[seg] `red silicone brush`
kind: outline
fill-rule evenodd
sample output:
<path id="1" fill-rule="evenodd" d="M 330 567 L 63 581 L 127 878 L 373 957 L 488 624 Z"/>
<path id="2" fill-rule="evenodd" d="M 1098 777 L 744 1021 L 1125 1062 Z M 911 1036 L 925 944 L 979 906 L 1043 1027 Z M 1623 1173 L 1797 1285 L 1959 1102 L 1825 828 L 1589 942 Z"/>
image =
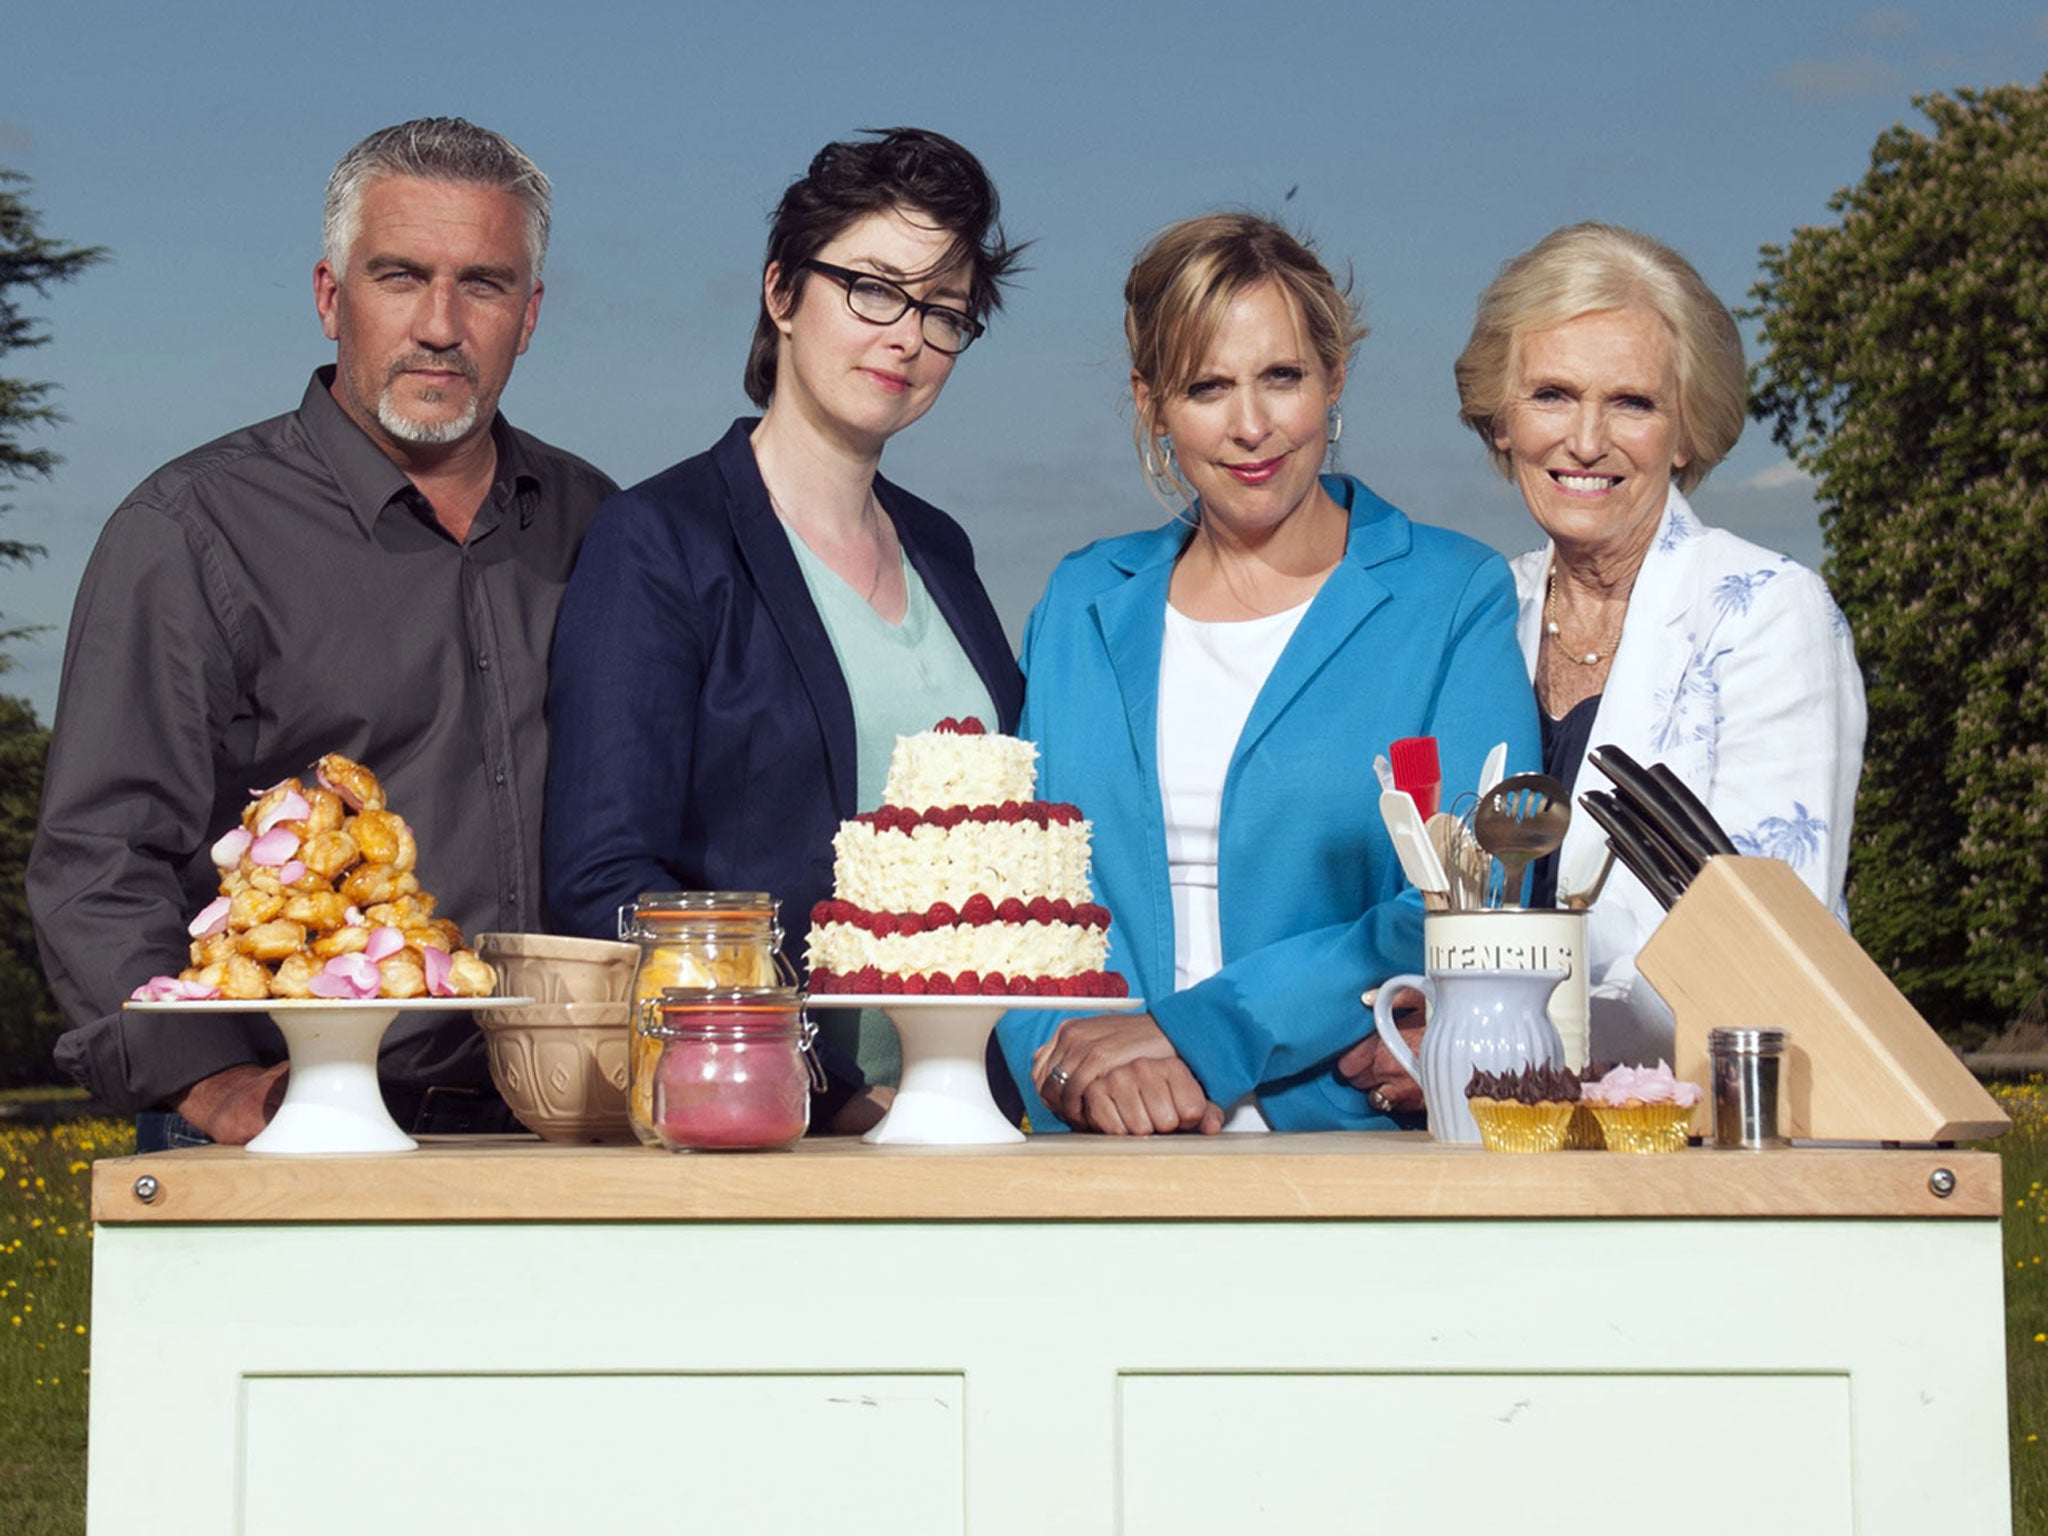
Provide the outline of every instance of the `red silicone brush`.
<path id="1" fill-rule="evenodd" d="M 1396 788 L 1408 794 L 1425 821 L 1437 811 L 1440 797 L 1441 773 L 1436 738 L 1427 736 L 1397 739 L 1389 746 L 1389 756 Z"/>

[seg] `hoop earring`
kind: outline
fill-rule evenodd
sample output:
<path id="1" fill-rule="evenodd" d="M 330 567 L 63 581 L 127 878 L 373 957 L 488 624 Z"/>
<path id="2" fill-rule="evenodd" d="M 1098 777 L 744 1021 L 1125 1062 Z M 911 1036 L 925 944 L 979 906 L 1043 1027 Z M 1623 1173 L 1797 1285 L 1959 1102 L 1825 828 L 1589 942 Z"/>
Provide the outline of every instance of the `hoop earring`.
<path id="1" fill-rule="evenodd" d="M 1171 483 L 1177 480 L 1178 474 L 1174 458 L 1174 449 L 1170 433 L 1159 433 L 1148 443 L 1141 457 L 1141 467 L 1147 478 L 1163 483 Z"/>
<path id="2" fill-rule="evenodd" d="M 1341 440 L 1344 423 L 1340 402 L 1332 402 L 1326 413 L 1326 433 L 1328 446 L 1334 448 Z"/>

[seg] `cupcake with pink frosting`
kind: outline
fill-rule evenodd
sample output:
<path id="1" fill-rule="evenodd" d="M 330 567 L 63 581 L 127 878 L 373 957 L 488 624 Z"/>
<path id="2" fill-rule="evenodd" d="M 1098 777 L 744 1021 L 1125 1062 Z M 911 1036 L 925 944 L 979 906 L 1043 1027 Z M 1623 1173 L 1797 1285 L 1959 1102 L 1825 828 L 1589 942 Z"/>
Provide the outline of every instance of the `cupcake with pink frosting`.
<path id="1" fill-rule="evenodd" d="M 1581 1100 L 1597 1120 L 1608 1150 L 1640 1153 L 1678 1151 L 1686 1148 L 1688 1126 L 1703 1094 L 1696 1084 L 1676 1078 L 1667 1062 L 1660 1061 L 1655 1067 L 1615 1066 L 1597 1081 L 1582 1084 Z"/>

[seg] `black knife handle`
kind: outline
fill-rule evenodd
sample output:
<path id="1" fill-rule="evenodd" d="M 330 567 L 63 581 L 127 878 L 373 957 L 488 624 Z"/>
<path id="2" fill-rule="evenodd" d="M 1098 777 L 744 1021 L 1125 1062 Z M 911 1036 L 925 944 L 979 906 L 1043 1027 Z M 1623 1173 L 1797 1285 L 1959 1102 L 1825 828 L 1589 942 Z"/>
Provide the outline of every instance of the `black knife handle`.
<path id="1" fill-rule="evenodd" d="M 1676 811 L 1689 822 L 1693 830 L 1714 855 L 1739 855 L 1738 848 L 1706 806 L 1682 779 L 1666 764 L 1660 762 L 1651 765 L 1648 771 L 1659 787 L 1667 793 Z"/>
<path id="2" fill-rule="evenodd" d="M 1644 828 L 1655 832 L 1659 842 L 1684 870 L 1688 880 L 1717 849 L 1694 828 L 1691 817 L 1675 802 L 1655 776 L 1655 769 L 1646 770 L 1618 746 L 1606 745 L 1591 750 L 1586 760 L 1614 782 L 1625 806 L 1634 811 Z"/>
<path id="3" fill-rule="evenodd" d="M 1622 812 L 1619 802 L 1610 792 L 1594 790 L 1579 795 L 1579 804 L 1607 834 L 1615 854 L 1667 911 L 1678 899 L 1682 889 L 1666 871 L 1661 853 L 1644 843 L 1635 824 Z"/>

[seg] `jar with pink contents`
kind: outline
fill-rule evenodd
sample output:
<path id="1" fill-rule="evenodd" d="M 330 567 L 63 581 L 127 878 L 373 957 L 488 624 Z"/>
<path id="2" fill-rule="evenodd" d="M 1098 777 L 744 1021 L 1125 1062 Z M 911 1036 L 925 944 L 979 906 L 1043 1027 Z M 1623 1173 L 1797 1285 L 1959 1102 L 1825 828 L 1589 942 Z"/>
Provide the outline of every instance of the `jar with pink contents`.
<path id="1" fill-rule="evenodd" d="M 801 995 L 793 988 L 667 989 L 661 995 L 658 1021 L 647 1026 L 646 1035 L 660 1044 L 649 1096 L 649 1124 L 635 1129 L 671 1150 L 762 1150 L 787 1148 L 803 1137 L 808 1125 L 811 1089 L 823 1086 L 823 1075 L 809 1046 L 815 1029 L 803 1015 Z"/>

